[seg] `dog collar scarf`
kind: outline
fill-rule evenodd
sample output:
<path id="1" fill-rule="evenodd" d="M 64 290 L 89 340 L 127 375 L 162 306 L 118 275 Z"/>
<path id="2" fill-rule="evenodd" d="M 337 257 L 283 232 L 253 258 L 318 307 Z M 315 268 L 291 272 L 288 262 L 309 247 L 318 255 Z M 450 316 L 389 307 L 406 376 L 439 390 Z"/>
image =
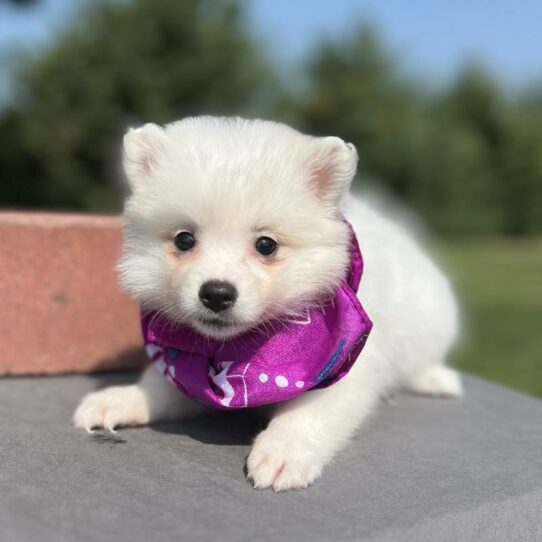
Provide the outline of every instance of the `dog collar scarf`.
<path id="1" fill-rule="evenodd" d="M 177 324 L 153 313 L 142 315 L 142 328 L 147 354 L 162 374 L 189 397 L 206 405 L 222 409 L 252 407 L 286 400 L 308 390 L 329 386 L 345 376 L 359 355 L 368 337 L 372 324 L 356 296 L 363 269 L 363 261 L 357 240 L 352 230 L 350 267 L 348 277 L 340 284 L 333 298 L 322 306 L 308 309 L 303 318 L 275 321 L 273 334 L 268 335 L 266 329 L 254 329 L 226 341 L 208 339 L 189 327 Z"/>

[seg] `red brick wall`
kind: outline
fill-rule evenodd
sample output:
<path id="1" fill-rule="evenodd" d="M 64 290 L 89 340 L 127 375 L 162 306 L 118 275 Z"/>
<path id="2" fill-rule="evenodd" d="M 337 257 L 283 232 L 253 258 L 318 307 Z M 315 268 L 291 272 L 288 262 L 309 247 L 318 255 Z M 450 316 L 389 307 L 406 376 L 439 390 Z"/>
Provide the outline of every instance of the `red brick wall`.
<path id="1" fill-rule="evenodd" d="M 120 217 L 83 215 L 0 212 L 0 298 L 2 305 L 2 322 L 0 326 L 0 374 L 33 374 L 106 370 L 140 366 L 143 359 L 137 305 L 123 294 L 118 285 L 114 268 L 120 253 Z"/>

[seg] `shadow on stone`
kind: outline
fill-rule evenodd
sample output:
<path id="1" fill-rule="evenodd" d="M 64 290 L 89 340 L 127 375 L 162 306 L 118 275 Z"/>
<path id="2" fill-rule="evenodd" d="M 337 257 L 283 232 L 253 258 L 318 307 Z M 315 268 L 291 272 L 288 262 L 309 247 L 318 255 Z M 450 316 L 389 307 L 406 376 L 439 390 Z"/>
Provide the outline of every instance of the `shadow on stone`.
<path id="1" fill-rule="evenodd" d="M 254 438 L 267 424 L 267 417 L 263 409 L 252 409 L 227 412 L 209 409 L 196 416 L 180 420 L 159 422 L 149 425 L 151 429 L 158 432 L 170 434 L 186 435 L 202 443 L 229 446 L 250 444 Z M 102 372 L 98 371 L 88 374 L 94 381 L 96 391 L 112 386 L 127 385 L 137 382 L 140 376 L 141 371 L 114 371 Z M 124 356 L 136 356 L 140 353 L 135 349 L 122 354 Z"/>
<path id="2" fill-rule="evenodd" d="M 206 412 L 196 416 L 182 420 L 155 423 L 150 426 L 153 430 L 163 433 L 185 435 L 203 443 L 228 446 L 247 445 L 251 444 L 255 436 L 266 427 L 267 422 L 261 413 L 248 410 L 231 412 Z"/>

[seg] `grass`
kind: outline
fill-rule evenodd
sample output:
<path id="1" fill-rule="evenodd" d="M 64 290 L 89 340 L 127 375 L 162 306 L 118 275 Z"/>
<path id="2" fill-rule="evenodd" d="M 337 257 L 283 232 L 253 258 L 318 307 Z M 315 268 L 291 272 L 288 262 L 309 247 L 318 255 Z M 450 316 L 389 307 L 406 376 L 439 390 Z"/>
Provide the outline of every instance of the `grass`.
<path id="1" fill-rule="evenodd" d="M 462 342 L 454 353 L 452 360 L 456 366 L 466 371 L 537 396 L 542 397 L 542 239 L 526 240 L 516 240 L 500 239 L 450 242 L 443 247 L 441 259 L 451 275 L 462 304 L 464 335 Z"/>

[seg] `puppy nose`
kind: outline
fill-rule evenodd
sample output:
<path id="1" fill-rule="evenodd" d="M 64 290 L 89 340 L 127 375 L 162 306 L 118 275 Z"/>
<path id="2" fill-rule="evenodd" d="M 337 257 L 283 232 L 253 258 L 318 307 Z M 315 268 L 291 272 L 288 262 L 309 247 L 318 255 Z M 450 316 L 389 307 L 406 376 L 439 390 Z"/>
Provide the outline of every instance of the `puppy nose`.
<path id="1" fill-rule="evenodd" d="M 204 306 L 216 313 L 226 310 L 234 304 L 237 297 L 237 291 L 233 284 L 227 282 L 212 280 L 204 283 L 201 287 L 199 293 L 199 298 Z"/>

